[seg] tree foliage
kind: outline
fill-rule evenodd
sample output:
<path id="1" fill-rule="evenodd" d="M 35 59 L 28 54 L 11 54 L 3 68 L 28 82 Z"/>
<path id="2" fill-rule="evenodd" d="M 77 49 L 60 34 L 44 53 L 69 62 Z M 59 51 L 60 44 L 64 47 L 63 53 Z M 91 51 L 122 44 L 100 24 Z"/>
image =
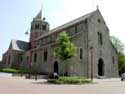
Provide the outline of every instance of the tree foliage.
<path id="1" fill-rule="evenodd" d="M 118 61 L 119 69 L 119 73 L 120 75 L 125 72 L 125 60 L 124 47 L 125 47 L 123 43 L 117 38 L 113 36 L 110 37 L 110 38 L 113 45 L 116 49 L 118 53 Z"/>
<path id="2" fill-rule="evenodd" d="M 113 45 L 116 49 L 118 52 L 119 53 L 124 53 L 124 49 L 125 45 L 117 38 L 113 36 L 110 37 L 110 38 Z"/>
<path id="3" fill-rule="evenodd" d="M 54 54 L 56 57 L 63 61 L 64 61 L 71 58 L 76 55 L 76 48 L 72 42 L 71 44 L 70 37 L 65 33 L 67 32 L 62 32 L 62 34 L 61 32 L 59 36 L 56 41 L 56 42 L 58 46 L 59 47 L 55 49 Z"/>
<path id="4" fill-rule="evenodd" d="M 119 73 L 120 75 L 125 72 L 125 55 L 123 53 L 119 53 L 118 57 L 119 67 Z"/>
<path id="5" fill-rule="evenodd" d="M 66 32 L 62 32 L 62 34 L 61 32 L 59 36 L 56 41 L 56 42 L 58 46 L 54 51 L 54 53 L 55 57 L 56 57 L 62 61 L 63 61 L 65 66 L 63 72 L 63 76 L 66 75 L 67 75 L 68 71 L 68 64 L 67 60 L 75 56 L 76 54 L 76 48 L 72 42 L 71 44 L 70 38 L 67 34 Z M 64 72 L 65 69 L 65 74 Z"/>

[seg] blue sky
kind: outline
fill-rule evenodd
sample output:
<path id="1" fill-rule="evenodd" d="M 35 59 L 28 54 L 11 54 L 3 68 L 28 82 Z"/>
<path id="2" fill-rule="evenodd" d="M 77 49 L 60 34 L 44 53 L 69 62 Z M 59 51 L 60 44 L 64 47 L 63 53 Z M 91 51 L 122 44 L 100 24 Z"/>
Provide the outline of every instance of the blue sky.
<path id="1" fill-rule="evenodd" d="M 96 9 L 96 5 L 98 4 L 101 12 L 110 30 L 110 34 L 117 37 L 124 43 L 125 43 L 124 36 L 125 29 L 124 26 L 125 18 L 125 14 L 123 10 L 125 9 L 125 1 L 123 0 L 119 1 L 121 0 L 0 0 L 0 45 L 1 43 L 0 50 L 0 61 L 3 53 L 8 49 L 11 39 L 17 39 L 27 41 L 29 40 L 29 36 L 25 35 L 25 32 L 30 30 L 30 24 L 33 18 L 34 17 L 35 17 L 40 10 L 42 5 L 43 7 L 43 15 L 50 24 L 50 28 L 53 28 L 65 23 L 76 18 L 86 14 Z"/>

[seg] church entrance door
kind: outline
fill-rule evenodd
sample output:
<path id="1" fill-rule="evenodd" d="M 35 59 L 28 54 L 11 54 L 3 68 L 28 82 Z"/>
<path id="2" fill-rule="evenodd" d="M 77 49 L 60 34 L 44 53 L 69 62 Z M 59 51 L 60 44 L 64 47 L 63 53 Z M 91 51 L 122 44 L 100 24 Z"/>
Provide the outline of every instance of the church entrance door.
<path id="1" fill-rule="evenodd" d="M 54 73 L 55 71 L 58 75 L 58 62 L 56 60 L 54 63 Z"/>
<path id="2" fill-rule="evenodd" d="M 104 76 L 104 64 L 103 59 L 99 59 L 98 62 L 98 75 L 100 76 Z"/>

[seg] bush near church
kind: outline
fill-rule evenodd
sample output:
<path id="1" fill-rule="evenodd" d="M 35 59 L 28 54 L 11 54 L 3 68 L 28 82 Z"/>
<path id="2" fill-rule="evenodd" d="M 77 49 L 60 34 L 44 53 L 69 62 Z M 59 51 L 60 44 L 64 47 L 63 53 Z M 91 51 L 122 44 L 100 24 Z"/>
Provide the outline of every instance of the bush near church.
<path id="1" fill-rule="evenodd" d="M 21 73 L 25 74 L 29 72 L 26 70 L 21 70 L 9 68 L 4 68 L 0 70 L 1 72 L 12 73 L 18 74 Z"/>
<path id="2" fill-rule="evenodd" d="M 57 79 L 50 79 L 47 81 L 48 83 L 61 84 L 79 84 L 92 83 L 92 81 L 84 78 L 82 77 L 60 77 Z"/>

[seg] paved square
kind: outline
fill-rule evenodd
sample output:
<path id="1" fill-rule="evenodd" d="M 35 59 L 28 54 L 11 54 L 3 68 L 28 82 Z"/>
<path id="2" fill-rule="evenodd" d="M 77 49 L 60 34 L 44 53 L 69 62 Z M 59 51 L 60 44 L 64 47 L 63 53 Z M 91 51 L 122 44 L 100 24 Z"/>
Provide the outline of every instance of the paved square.
<path id="1" fill-rule="evenodd" d="M 125 94 L 125 81 L 120 81 L 120 79 L 109 79 L 99 80 L 97 79 L 93 80 L 97 83 L 93 84 L 76 85 L 59 85 L 49 84 L 45 84 L 41 83 L 45 80 L 39 80 L 35 81 L 33 78 L 32 80 L 26 79 L 23 77 L 22 78 L 20 77 L 1 76 L 0 77 L 0 94 Z"/>

